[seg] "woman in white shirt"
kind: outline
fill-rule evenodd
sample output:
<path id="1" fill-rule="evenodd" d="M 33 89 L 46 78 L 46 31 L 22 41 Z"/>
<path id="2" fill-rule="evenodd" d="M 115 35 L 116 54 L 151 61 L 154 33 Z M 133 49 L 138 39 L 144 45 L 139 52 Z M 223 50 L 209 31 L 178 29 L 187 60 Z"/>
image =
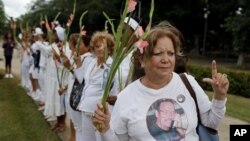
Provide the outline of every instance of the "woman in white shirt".
<path id="1" fill-rule="evenodd" d="M 180 40 L 177 34 L 178 30 L 171 25 L 164 27 L 152 29 L 145 39 L 148 43 L 148 46 L 144 48 L 142 53 L 138 50 L 134 52 L 134 56 L 138 57 L 139 64 L 143 68 L 144 74 L 142 75 L 135 81 L 126 87 L 119 95 L 111 115 L 107 104 L 104 108 L 101 104 L 98 104 L 98 108 L 93 116 L 92 120 L 94 124 L 101 124 L 101 128 L 99 129 L 102 139 L 106 141 L 144 141 L 167 140 L 176 140 L 198 141 L 199 139 L 196 130 L 198 121 L 195 103 L 181 79 L 174 71 L 176 57 L 179 53 L 180 49 Z M 216 129 L 224 116 L 225 112 L 225 105 L 229 82 L 226 76 L 217 72 L 216 63 L 214 60 L 212 63 L 212 78 L 206 78 L 203 80 L 212 86 L 214 93 L 213 99 L 211 102 L 197 82 L 191 75 L 185 74 L 196 94 L 201 117 L 201 122 L 206 126 Z M 166 108 L 170 104 L 165 104 L 165 111 L 163 106 L 158 110 L 156 105 L 159 105 L 160 101 L 167 101 L 172 101 L 174 107 L 170 108 Z M 155 118 L 161 118 L 160 124 L 155 125 L 156 123 Z M 178 134 L 179 129 L 182 129 L 182 134 Z M 102 112 L 103 107 L 105 112 Z M 155 127 L 152 131 L 152 126 Z"/>
<path id="2" fill-rule="evenodd" d="M 90 141 L 94 141 L 99 140 L 98 138 L 98 134 L 96 135 L 95 129 L 93 125 L 91 120 L 91 116 L 93 113 L 96 107 L 97 102 L 100 101 L 104 91 L 106 80 L 107 82 L 107 76 L 112 60 L 111 56 L 113 51 L 114 45 L 114 39 L 112 35 L 105 31 L 101 32 L 97 31 L 99 32 L 94 33 L 91 39 L 90 44 L 90 50 L 92 51 L 95 56 L 87 65 L 85 61 L 84 60 L 81 67 L 75 70 L 74 70 L 76 77 L 80 83 L 85 80 L 85 86 L 82 93 L 81 101 L 78 107 L 78 108 L 82 113 L 82 126 L 83 140 Z M 110 92 L 110 95 L 116 95 L 118 92 L 118 82 L 116 79 Z M 106 57 L 104 51 L 106 47 L 107 51 L 107 55 Z"/>
<path id="3" fill-rule="evenodd" d="M 89 47 L 90 37 L 85 35 L 82 36 L 80 40 L 79 49 L 77 44 L 80 37 L 78 33 L 75 33 L 70 35 L 69 44 L 71 52 L 71 57 L 69 58 L 63 53 L 59 54 L 62 60 L 64 65 L 68 70 L 73 72 L 69 74 L 68 79 L 67 91 L 65 99 L 66 111 L 67 114 L 71 124 L 70 125 L 70 135 L 69 140 L 82 141 L 84 141 L 82 135 L 82 117 L 81 112 L 76 110 L 71 107 L 70 102 L 71 93 L 74 86 L 75 81 L 77 81 L 76 77 L 74 75 L 73 69 L 77 67 L 77 64 L 78 64 L 84 61 L 84 63 L 88 64 L 90 59 L 91 61 L 93 56 L 89 51 Z M 75 63 L 78 61 L 77 58 L 80 58 L 78 63 Z"/>

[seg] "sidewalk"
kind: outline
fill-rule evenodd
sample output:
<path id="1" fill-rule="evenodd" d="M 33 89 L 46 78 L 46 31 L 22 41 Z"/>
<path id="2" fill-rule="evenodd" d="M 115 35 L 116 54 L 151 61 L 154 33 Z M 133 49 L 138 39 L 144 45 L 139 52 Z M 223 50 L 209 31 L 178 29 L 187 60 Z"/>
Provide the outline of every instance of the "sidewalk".
<path id="1" fill-rule="evenodd" d="M 220 140 L 223 141 L 229 141 L 229 131 L 230 125 L 235 124 L 249 124 L 248 122 L 242 121 L 238 119 L 229 116 L 225 116 L 225 117 L 218 130 L 220 136 Z M 14 52 L 13 61 L 13 65 L 12 70 L 14 74 L 14 76 L 20 76 L 20 55 L 18 55 L 18 51 L 16 49 Z M 68 119 L 66 123 L 67 126 L 66 130 L 63 132 L 58 134 L 62 140 L 63 141 L 67 141 L 67 140 L 69 136 L 69 121 Z M 0 69 L 4 69 L 4 61 L 5 60 L 0 60 Z M 3 54 L 3 50 L 1 46 L 0 49 L 0 58 L 2 58 L 4 59 Z M 2 45 L 1 42 L 0 45 Z"/>

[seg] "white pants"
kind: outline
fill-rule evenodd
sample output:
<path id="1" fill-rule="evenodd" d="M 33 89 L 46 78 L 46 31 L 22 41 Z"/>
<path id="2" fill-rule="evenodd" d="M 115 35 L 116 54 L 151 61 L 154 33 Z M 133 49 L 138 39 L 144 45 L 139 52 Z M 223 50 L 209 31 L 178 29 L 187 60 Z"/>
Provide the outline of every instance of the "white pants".
<path id="1" fill-rule="evenodd" d="M 93 113 L 81 112 L 82 114 L 82 130 L 83 140 L 86 141 L 102 141 L 101 138 L 100 133 L 97 131 L 95 131 L 95 128 L 92 122 L 91 116 L 92 114 Z"/>
<path id="2" fill-rule="evenodd" d="M 84 141 L 83 137 L 82 126 L 82 116 L 81 112 L 77 111 L 74 111 L 71 107 L 67 108 L 69 109 L 69 116 L 73 123 L 75 131 L 76 141 Z"/>

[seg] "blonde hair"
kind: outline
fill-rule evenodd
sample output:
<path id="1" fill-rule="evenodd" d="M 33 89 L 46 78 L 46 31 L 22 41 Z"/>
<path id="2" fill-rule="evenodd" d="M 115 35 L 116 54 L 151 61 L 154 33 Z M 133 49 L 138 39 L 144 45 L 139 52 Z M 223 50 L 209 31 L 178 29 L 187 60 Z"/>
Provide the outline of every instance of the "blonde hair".
<path id="1" fill-rule="evenodd" d="M 105 31 L 98 31 L 94 33 L 91 39 L 90 44 L 90 50 L 93 52 L 96 45 L 98 41 L 102 40 L 104 41 L 105 39 L 107 47 L 108 51 L 108 55 L 112 55 L 113 53 L 114 46 L 115 44 L 114 37 L 109 33 Z"/>

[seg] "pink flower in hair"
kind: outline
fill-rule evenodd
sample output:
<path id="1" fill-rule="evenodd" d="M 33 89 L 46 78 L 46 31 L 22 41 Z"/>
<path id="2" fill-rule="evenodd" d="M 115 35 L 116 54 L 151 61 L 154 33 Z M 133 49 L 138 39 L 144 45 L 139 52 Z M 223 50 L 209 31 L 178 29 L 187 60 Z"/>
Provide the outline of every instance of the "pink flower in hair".
<path id="1" fill-rule="evenodd" d="M 148 42 L 141 39 L 135 43 L 135 47 L 137 47 L 140 51 L 141 55 L 142 54 L 144 53 L 144 49 L 149 45 Z"/>
<path id="2" fill-rule="evenodd" d="M 130 13 L 128 12 L 133 12 L 134 11 L 137 4 L 137 1 L 135 0 L 129 0 L 129 2 L 127 12 Z"/>
<path id="3" fill-rule="evenodd" d="M 140 38 L 144 33 L 144 31 L 142 27 L 140 26 L 139 25 L 136 29 L 134 34 L 135 34 L 137 38 Z"/>

